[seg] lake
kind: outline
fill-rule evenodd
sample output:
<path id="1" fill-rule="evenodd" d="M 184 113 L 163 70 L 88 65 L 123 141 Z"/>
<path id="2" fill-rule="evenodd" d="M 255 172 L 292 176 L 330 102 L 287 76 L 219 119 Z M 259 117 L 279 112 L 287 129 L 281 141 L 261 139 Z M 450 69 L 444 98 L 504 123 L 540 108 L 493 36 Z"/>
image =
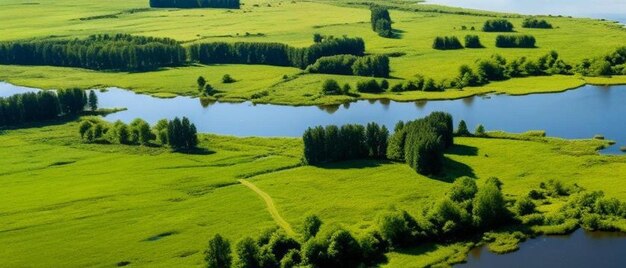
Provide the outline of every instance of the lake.
<path id="1" fill-rule="evenodd" d="M 626 262 L 626 234 L 610 232 L 587 232 L 583 230 L 579 230 L 568 236 L 541 236 L 537 238 L 528 240 L 522 243 L 519 250 L 508 254 L 500 255 L 489 252 L 486 246 L 473 249 L 468 256 L 467 263 L 456 265 L 455 267 L 471 268 L 476 267 L 595 267 L 609 268 L 614 267 L 623 267 Z"/>
<path id="2" fill-rule="evenodd" d="M 559 15 L 579 17 L 586 17 L 611 20 L 618 21 L 623 24 L 626 24 L 626 1 L 620 0 L 522 0 L 524 1 L 516 0 L 427 0 L 427 3 L 483 10 L 524 14 L 533 15 Z"/>
<path id="3" fill-rule="evenodd" d="M 599 134 L 616 141 L 618 145 L 607 148 L 606 153 L 619 153 L 619 146 L 626 145 L 626 98 L 626 86 L 616 86 L 606 87 L 589 85 L 581 88 L 560 93 L 526 95 L 526 96 L 492 95 L 471 97 L 457 100 L 437 101 L 401 102 L 387 101 L 359 101 L 336 106 L 319 107 L 315 106 L 294 107 L 290 106 L 255 104 L 250 102 L 236 103 L 201 103 L 200 99 L 180 96 L 175 98 L 165 99 L 139 94 L 117 88 L 111 88 L 104 92 L 97 91 L 101 108 L 127 108 L 128 110 L 108 115 L 104 118 L 110 121 L 121 120 L 128 123 L 136 118 L 142 118 L 152 124 L 160 119 L 186 116 L 195 123 L 199 131 L 218 134 L 242 136 L 283 136 L 298 137 L 310 126 L 354 123 L 363 124 L 374 122 L 385 125 L 391 129 L 400 120 L 411 120 L 425 116 L 434 111 L 444 111 L 452 114 L 456 122 L 465 119 L 471 131 L 477 124 L 482 124 L 489 130 L 501 130 L 509 132 L 522 132 L 530 130 L 546 130 L 548 135 L 572 139 L 589 138 Z M 7 83 L 0 83 L 0 96 L 10 93 L 32 91 L 37 89 L 17 87 Z"/>

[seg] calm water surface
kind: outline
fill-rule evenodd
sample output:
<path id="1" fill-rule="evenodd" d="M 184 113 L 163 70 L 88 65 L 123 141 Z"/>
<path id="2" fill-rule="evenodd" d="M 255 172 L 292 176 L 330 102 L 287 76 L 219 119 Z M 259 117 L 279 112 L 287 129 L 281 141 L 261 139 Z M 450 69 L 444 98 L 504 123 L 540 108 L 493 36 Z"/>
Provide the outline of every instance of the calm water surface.
<path id="1" fill-rule="evenodd" d="M 427 3 L 437 4 L 475 9 L 524 14 L 535 15 L 559 15 L 581 17 L 588 17 L 618 21 L 623 24 L 626 24 L 626 0 L 427 0 Z"/>
<path id="2" fill-rule="evenodd" d="M 529 240 L 521 244 L 519 250 L 508 254 L 500 255 L 489 252 L 486 246 L 474 249 L 468 254 L 467 263 L 454 266 L 458 267 L 574 267 L 596 267 L 609 268 L 626 267 L 626 234 L 620 233 L 596 232 L 586 232 L 581 229 L 568 236 L 544 236 Z"/>
<path id="3" fill-rule="evenodd" d="M 447 101 L 396 102 L 390 101 L 360 101 L 337 106 L 319 107 L 314 106 L 298 107 L 271 105 L 255 105 L 249 102 L 239 103 L 201 103 L 200 99 L 188 97 L 178 97 L 170 99 L 161 99 L 116 88 L 112 88 L 104 92 L 98 92 L 100 106 L 105 108 L 124 107 L 129 110 L 105 116 L 107 120 L 129 122 L 136 118 L 142 118 L 153 124 L 160 119 L 187 116 L 197 125 L 199 131 L 220 134 L 243 136 L 300 136 L 307 127 L 321 125 L 377 122 L 392 128 L 398 120 L 412 120 L 426 115 L 434 111 L 445 111 L 453 115 L 455 120 L 465 120 L 471 129 L 482 123 L 488 130 L 502 130 L 510 132 L 523 132 L 529 130 L 546 130 L 549 136 L 568 138 L 590 138 L 597 134 L 603 135 L 608 139 L 616 140 L 618 144 L 607 149 L 607 153 L 619 153 L 619 147 L 626 144 L 626 86 L 601 87 L 597 86 L 585 86 L 581 88 L 562 93 L 519 96 L 498 95 L 473 97 L 464 99 Z M 0 96 L 6 95 L 10 92 L 35 90 L 15 86 L 5 83 L 0 83 Z"/>

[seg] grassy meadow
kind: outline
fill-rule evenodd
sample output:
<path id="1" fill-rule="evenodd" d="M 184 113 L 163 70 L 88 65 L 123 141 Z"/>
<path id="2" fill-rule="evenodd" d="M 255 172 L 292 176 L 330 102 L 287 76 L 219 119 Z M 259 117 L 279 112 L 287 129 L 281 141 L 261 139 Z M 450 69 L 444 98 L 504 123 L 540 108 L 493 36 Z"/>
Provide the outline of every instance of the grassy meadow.
<path id="1" fill-rule="evenodd" d="M 546 17 L 555 29 L 527 29 L 521 27 L 522 17 L 508 18 L 516 27 L 516 34 L 531 34 L 537 38 L 538 49 L 497 49 L 494 44 L 497 33 L 487 33 L 480 31 L 483 23 L 492 17 L 421 11 L 391 10 L 393 26 L 398 32 L 399 38 L 382 38 L 371 30 L 369 10 L 360 5 L 347 5 L 343 2 L 332 2 L 244 1 L 241 10 L 205 9 L 147 9 L 147 1 L 142 0 L 95 2 L 65 0 L 34 3 L 24 0 L 16 1 L 0 0 L 0 18 L 4 18 L 5 26 L 0 31 L 0 41 L 36 38 L 76 38 L 98 33 L 120 33 L 173 38 L 185 43 L 222 41 L 229 42 L 278 42 L 300 47 L 310 46 L 313 33 L 338 36 L 347 35 L 365 39 L 367 53 L 401 54 L 391 59 L 391 85 L 419 74 L 439 80 L 456 77 L 459 66 L 498 54 L 510 59 L 520 57 L 537 58 L 555 49 L 567 63 L 575 64 L 586 58 L 596 57 L 607 53 L 626 42 L 626 30 L 611 22 L 561 17 Z M 306 74 L 300 69 L 274 66 L 215 65 L 211 66 L 192 66 L 142 73 L 110 73 L 71 68 L 0 66 L 0 79 L 16 84 L 49 88 L 79 87 L 83 88 L 116 86 L 159 96 L 196 95 L 195 79 L 200 75 L 207 77 L 208 82 L 222 92 L 218 97 L 226 102 L 253 98 L 256 102 L 299 105 L 334 104 L 352 99 L 347 96 L 319 96 L 322 81 L 329 78 L 354 85 L 364 77 Z M 445 92 L 410 92 L 402 94 L 386 93 L 371 96 L 364 94 L 363 98 L 385 98 L 398 100 L 447 99 L 489 92 L 520 94 L 550 91 L 559 91 L 571 88 L 577 78 L 573 77 L 563 78 L 535 78 L 550 81 L 546 84 L 520 82 L 500 83 L 483 88 L 461 91 L 452 89 Z M 462 39 L 469 34 L 479 35 L 485 48 L 442 51 L 431 49 L 434 37 L 454 35 Z M 624 77 L 602 78 L 602 84 L 624 84 Z M 231 84 L 221 84 L 223 74 L 231 74 L 238 82 Z M 30 14 L 18 18 L 12 14 Z"/>
<path id="2" fill-rule="evenodd" d="M 246 180 L 272 199 L 275 210 L 297 233 L 306 214 L 315 213 L 328 225 L 340 225 L 359 235 L 374 227 L 380 213 L 394 207 L 416 213 L 444 194 L 455 178 L 468 175 L 476 177 L 479 182 L 496 175 L 504 182 L 504 192 L 508 199 L 523 194 L 547 179 L 558 179 L 568 183 L 576 183 L 589 190 L 604 190 L 606 195 L 626 200 L 625 180 L 626 158 L 622 156 L 601 156 L 594 151 L 597 147 L 605 145 L 606 141 L 592 140 L 572 141 L 548 138 L 532 138 L 526 141 L 504 135 L 500 138 L 457 138 L 457 145 L 446 154 L 446 175 L 430 178 L 419 175 L 404 164 L 368 160 L 338 163 L 316 167 L 300 165 L 302 146 L 300 139 L 286 138 L 238 138 L 202 134 L 200 146 L 208 149 L 210 153 L 194 155 L 174 153 L 162 148 L 88 144 L 81 143 L 77 130 L 77 122 L 2 131 L 1 136 L 0 167 L 0 244 L 7 245 L 0 253 L 5 265 L 11 267 L 34 266 L 77 267 L 93 266 L 109 267 L 126 260 L 137 266 L 192 267 L 202 264 L 202 253 L 209 237 L 218 232 L 235 242 L 245 236 L 255 236 L 263 229 L 277 225 L 264 198 L 237 180 Z M 389 253 L 387 267 L 421 266 L 463 257 L 469 246 L 466 242 L 449 245 L 426 245 L 413 249 Z M 555 209 L 554 204 L 545 209 Z"/>

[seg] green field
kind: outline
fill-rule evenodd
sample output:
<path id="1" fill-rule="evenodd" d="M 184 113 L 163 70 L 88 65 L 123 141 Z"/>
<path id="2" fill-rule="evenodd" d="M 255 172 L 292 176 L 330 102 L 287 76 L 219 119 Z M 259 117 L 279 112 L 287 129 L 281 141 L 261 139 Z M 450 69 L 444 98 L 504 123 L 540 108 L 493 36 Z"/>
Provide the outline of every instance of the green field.
<path id="1" fill-rule="evenodd" d="M 208 135 L 201 135 L 201 145 L 213 153 L 201 155 L 177 154 L 161 148 L 84 144 L 80 142 L 76 121 L 56 125 L 4 131 L 0 136 L 0 166 L 4 167 L 0 175 L 0 244 L 11 245 L 0 250 L 0 257 L 8 267 L 34 266 L 75 267 L 93 266 L 108 267 L 122 261 L 130 261 L 133 265 L 168 267 L 196 266 L 202 263 L 202 253 L 209 237 L 218 232 L 234 241 L 244 236 L 255 236 L 263 229 L 276 225 L 277 216 L 268 211 L 267 200 L 237 180 L 246 180 L 270 198 L 274 206 L 274 212 L 297 232 L 306 214 L 315 213 L 328 225 L 338 224 L 359 235 L 375 226 L 379 214 L 393 207 L 415 213 L 445 193 L 454 178 L 466 175 L 475 176 L 479 182 L 491 176 L 497 176 L 505 183 L 504 192 L 508 198 L 523 194 L 548 178 L 559 179 L 568 183 L 576 183 L 589 190 L 604 190 L 606 195 L 626 200 L 626 156 L 599 156 L 594 149 L 607 143 L 596 140 L 569 141 L 549 138 L 534 138 L 530 141 L 505 139 L 457 138 L 457 145 L 446 154 L 446 174 L 436 178 L 421 177 L 405 164 L 374 161 L 354 161 L 327 165 L 322 167 L 300 166 L 302 146 L 299 139 L 240 138 Z M 418 266 L 442 261 L 453 255 L 464 254 L 468 248 L 462 244 L 433 245 L 390 253 L 388 267 Z"/>
<path id="2" fill-rule="evenodd" d="M 16 1 L 0 0 L 0 18 L 4 18 L 5 26 L 0 31 L 0 41 L 36 38 L 66 38 L 83 37 L 97 33 L 123 33 L 172 38 L 186 43 L 220 41 L 233 42 L 278 42 L 301 47 L 311 45 L 313 33 L 339 36 L 346 35 L 364 38 L 368 53 L 405 53 L 391 60 L 391 85 L 403 79 L 410 79 L 419 74 L 439 80 L 456 77 L 459 65 L 472 64 L 476 59 L 487 58 L 496 53 L 510 59 L 523 56 L 537 58 L 555 49 L 567 63 L 575 64 L 584 59 L 603 55 L 626 43 L 626 30 L 611 22 L 560 17 L 547 17 L 556 29 L 526 29 L 521 27 L 522 17 L 510 18 L 519 34 L 532 34 L 538 39 L 538 49 L 501 49 L 494 46 L 496 33 L 485 33 L 478 30 L 491 17 L 415 11 L 391 10 L 394 28 L 400 31 L 400 38 L 391 39 L 378 37 L 371 29 L 369 22 L 369 10 L 359 5 L 350 5 L 340 2 L 245 1 L 241 10 L 202 9 L 146 9 L 148 1 L 140 0 L 102 2 L 61 0 L 34 4 L 25 0 Z M 350 100 L 349 96 L 319 96 L 321 82 L 331 77 L 342 83 L 350 83 L 354 86 L 363 77 L 306 74 L 299 69 L 269 66 L 216 65 L 212 66 L 191 66 L 145 73 L 108 73 L 69 68 L 0 66 L 0 79 L 20 85 L 50 88 L 80 87 L 84 88 L 116 86 L 159 96 L 171 96 L 175 94 L 196 95 L 195 79 L 200 75 L 207 77 L 208 82 L 222 92 L 218 97 L 225 101 L 235 101 L 252 98 L 255 93 L 263 93 L 256 102 L 300 105 L 333 104 Z M 399 96 L 393 93 L 385 93 L 361 98 L 386 98 L 400 100 L 447 99 L 495 91 L 502 93 L 521 94 L 570 89 L 575 83 L 576 77 L 560 78 L 549 78 L 550 83 L 536 87 L 534 83 L 512 81 L 464 91 L 452 90 L 437 93 L 409 92 Z M 430 48 L 435 36 L 454 35 L 462 39 L 467 34 L 478 34 L 486 48 L 451 51 L 440 51 Z M 233 84 L 222 84 L 220 77 L 228 73 L 239 81 Z M 601 79 L 603 84 L 624 84 L 623 77 Z M 396 6 L 411 8 L 414 4 L 401 2 Z M 13 14 L 30 14 L 18 18 Z M 475 27 L 476 31 L 461 29 Z"/>

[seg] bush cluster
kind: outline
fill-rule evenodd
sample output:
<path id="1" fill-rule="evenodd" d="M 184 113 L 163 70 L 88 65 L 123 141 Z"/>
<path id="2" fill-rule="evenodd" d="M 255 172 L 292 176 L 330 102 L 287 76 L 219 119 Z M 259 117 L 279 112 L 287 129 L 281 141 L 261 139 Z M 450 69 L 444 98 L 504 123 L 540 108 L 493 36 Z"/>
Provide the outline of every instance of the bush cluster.
<path id="1" fill-rule="evenodd" d="M 9 125 L 55 119 L 62 115 L 76 115 L 84 111 L 89 105 L 93 110 L 97 109 L 97 98 L 93 91 L 89 94 L 90 98 L 82 89 L 69 89 L 65 90 L 58 90 L 56 93 L 52 91 L 42 91 L 35 93 L 30 93 L 18 94 L 5 98 L 0 98 L 0 126 Z"/>
<path id="2" fill-rule="evenodd" d="M 219 8 L 240 9 L 240 0 L 150 0 L 149 3 L 151 8 Z"/>
<path id="3" fill-rule="evenodd" d="M 499 180 L 495 179 L 489 180 L 481 187 L 477 187 L 473 178 L 464 177 L 456 180 L 445 197 L 433 203 L 430 208 L 416 218 L 404 211 L 393 211 L 381 216 L 379 220 L 380 235 L 388 243 L 396 247 L 411 247 L 420 243 L 448 241 L 452 239 L 458 239 L 463 236 L 468 236 L 478 231 L 488 230 L 503 225 L 511 220 L 511 214 L 508 210 L 499 184 Z"/>
<path id="4" fill-rule="evenodd" d="M 531 18 L 525 18 L 522 24 L 523 29 L 524 28 L 531 28 L 550 29 L 554 27 L 550 24 L 550 23 L 543 19 Z"/>
<path id="5" fill-rule="evenodd" d="M 385 157 L 389 132 L 385 126 L 382 127 L 375 123 L 370 123 L 365 126 L 353 124 L 344 125 L 340 127 L 334 125 L 330 125 L 325 127 L 320 126 L 312 128 L 308 128 L 303 134 L 304 148 L 304 160 L 309 164 L 313 165 L 330 162 L 348 160 L 370 158 L 380 159 Z"/>
<path id="6" fill-rule="evenodd" d="M 536 38 L 531 35 L 498 35 L 496 38 L 496 47 L 503 48 L 536 48 Z"/>
<path id="7" fill-rule="evenodd" d="M 436 83 L 434 79 L 430 78 L 426 78 L 418 74 L 414 79 L 405 81 L 404 83 L 394 85 L 390 90 L 393 92 L 416 91 L 427 91 L 425 92 L 440 91 L 446 88 L 441 84 Z"/>
<path id="8" fill-rule="evenodd" d="M 195 61 L 206 64 L 230 63 L 237 64 L 261 64 L 283 66 L 291 66 L 303 69 L 309 65 L 314 63 L 321 57 L 345 54 L 360 56 L 364 55 L 365 47 L 363 39 L 343 37 L 339 38 L 327 37 L 318 42 L 306 48 L 291 47 L 287 45 L 279 43 L 243 42 L 230 43 L 222 42 L 195 44 L 189 47 L 189 57 L 191 61 Z"/>
<path id="9" fill-rule="evenodd" d="M 497 19 L 493 20 L 488 20 L 484 23 L 483 30 L 485 32 L 512 32 L 514 28 L 513 24 L 507 20 L 503 19 Z"/>
<path id="10" fill-rule="evenodd" d="M 393 36 L 393 31 L 391 26 L 392 22 L 387 8 L 378 6 L 371 6 L 371 22 L 372 30 L 376 32 L 379 36 L 389 38 Z"/>
<path id="11" fill-rule="evenodd" d="M 417 172 L 424 175 L 434 175 L 439 173 L 443 170 L 444 158 L 444 150 L 450 147 L 454 144 L 454 137 L 453 120 L 450 114 L 439 112 L 433 112 L 427 117 L 413 121 L 405 122 L 399 122 L 396 126 L 394 134 L 389 139 L 386 155 L 388 159 L 396 161 L 401 161 L 405 162 Z"/>
<path id="12" fill-rule="evenodd" d="M 186 59 L 185 49 L 176 41 L 171 39 L 135 36 L 125 34 L 105 35 L 93 35 L 85 39 L 63 40 L 40 40 L 0 42 L 0 64 L 37 65 L 45 65 L 69 67 L 77 67 L 98 70 L 115 70 L 142 71 L 155 69 L 168 66 L 179 66 L 185 63 Z"/>
<path id="13" fill-rule="evenodd" d="M 446 50 L 461 49 L 464 47 L 463 46 L 457 37 L 453 36 L 448 36 L 444 37 L 436 37 L 433 43 L 432 47 L 435 49 L 442 50 Z"/>
<path id="14" fill-rule="evenodd" d="M 479 36 L 475 35 L 466 35 L 465 38 L 465 47 L 468 48 L 483 48 L 483 45 L 481 44 Z"/>
<path id="15" fill-rule="evenodd" d="M 128 125 L 118 120 L 112 124 L 99 119 L 87 119 L 82 121 L 79 125 L 79 133 L 84 142 L 89 143 L 119 144 L 130 145 L 167 145 L 176 150 L 187 150 L 195 148 L 198 142 L 196 127 L 185 117 L 182 119 L 176 118 L 170 121 L 163 119 L 159 121 L 152 127 L 145 121 L 139 118 L 134 120 Z"/>
<path id="16" fill-rule="evenodd" d="M 338 74 L 345 75 L 371 76 L 374 77 L 388 77 L 390 70 L 388 56 L 384 55 L 362 56 L 361 57 L 352 55 L 335 55 L 333 56 L 321 57 L 313 64 L 308 67 L 307 70 L 312 73 Z"/>
<path id="17" fill-rule="evenodd" d="M 626 46 L 615 49 L 616 50 L 604 56 L 589 60 L 589 59 L 583 60 L 577 67 L 577 72 L 587 76 L 598 76 L 621 75 L 626 75 Z"/>

